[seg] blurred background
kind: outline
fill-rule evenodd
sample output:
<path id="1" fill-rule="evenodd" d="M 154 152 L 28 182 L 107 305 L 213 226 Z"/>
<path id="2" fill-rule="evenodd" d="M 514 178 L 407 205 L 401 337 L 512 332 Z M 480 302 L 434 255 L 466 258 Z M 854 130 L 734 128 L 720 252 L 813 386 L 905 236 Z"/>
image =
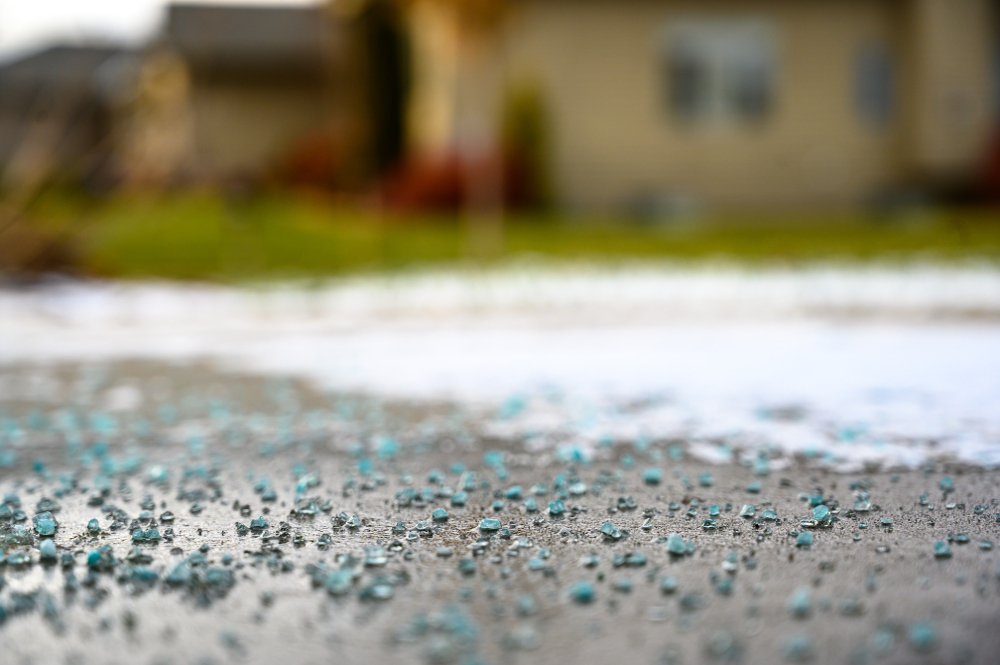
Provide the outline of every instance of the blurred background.
<path id="1" fill-rule="evenodd" d="M 684 258 L 711 256 L 784 260 L 928 255 L 996 258 L 1000 245 L 1000 114 L 1000 6 L 992 0 L 846 0 L 834 3 L 791 0 L 363 0 L 171 3 L 155 0 L 27 3 L 1 0 L 0 13 L 0 269 L 8 280 L 33 279 L 46 274 L 226 280 L 317 276 L 427 264 L 485 262 L 511 256 Z"/>

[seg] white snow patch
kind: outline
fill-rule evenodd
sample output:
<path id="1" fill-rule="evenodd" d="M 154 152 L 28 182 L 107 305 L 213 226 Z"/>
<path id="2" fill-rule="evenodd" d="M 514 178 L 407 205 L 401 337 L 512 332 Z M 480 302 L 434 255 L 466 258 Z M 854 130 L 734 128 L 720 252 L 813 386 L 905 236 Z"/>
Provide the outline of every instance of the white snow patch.
<path id="1" fill-rule="evenodd" d="M 451 399 L 492 410 L 525 403 L 487 425 L 494 435 L 536 437 L 555 446 L 577 446 L 588 454 L 612 440 L 684 439 L 699 442 L 699 455 L 721 459 L 737 449 L 812 456 L 839 469 L 857 469 L 867 462 L 912 465 L 939 454 L 978 464 L 1000 465 L 1000 270 L 992 266 L 763 269 L 716 267 L 637 266 L 629 268 L 509 268 L 483 272 L 445 272 L 349 279 L 314 288 L 288 285 L 261 290 L 167 284 L 71 283 L 26 291 L 0 291 L 0 363 L 144 358 L 170 360 L 207 358 L 248 370 L 304 376 L 331 390 L 354 390 L 407 399 Z M 111 400 L 118 405 L 134 401 L 123 393 Z"/>

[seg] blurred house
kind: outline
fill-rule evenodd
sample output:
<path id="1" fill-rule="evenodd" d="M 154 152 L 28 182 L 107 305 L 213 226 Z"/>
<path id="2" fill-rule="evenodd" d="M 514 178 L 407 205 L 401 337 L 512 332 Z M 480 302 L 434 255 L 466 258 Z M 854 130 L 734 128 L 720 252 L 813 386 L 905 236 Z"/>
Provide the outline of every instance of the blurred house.
<path id="1" fill-rule="evenodd" d="M 103 160 L 106 178 L 125 185 L 159 186 L 180 182 L 303 182 L 324 187 L 361 186 L 395 163 L 402 152 L 406 77 L 405 48 L 388 3 L 363 3 L 344 14 L 323 6 L 308 7 L 177 4 L 169 6 L 162 34 L 145 48 L 129 56 L 128 67 L 119 66 L 123 52 L 118 49 L 59 46 L 0 67 L 0 171 L 9 175 L 31 171 L 37 181 L 57 176 L 80 180 L 76 165 L 82 158 Z"/>
<path id="2" fill-rule="evenodd" d="M 129 93 L 123 83 L 128 80 L 137 63 L 136 57 L 122 49 L 104 46 L 55 46 L 0 67 L 0 184 L 7 190 L 29 193 L 56 174 L 96 184 L 107 171 L 111 146 L 110 139 L 116 120 L 116 111 Z"/>
<path id="3" fill-rule="evenodd" d="M 254 178 L 295 141 L 328 121 L 337 100 L 334 95 L 336 26 L 319 8 L 206 5 L 176 5 L 170 6 L 160 49 L 173 55 L 187 69 L 191 140 L 190 166 L 198 178 L 241 175 Z"/>
<path id="4" fill-rule="evenodd" d="M 415 46 L 413 104 L 411 108 L 411 144 L 425 153 L 474 152 L 503 140 L 499 132 L 510 95 L 532 91 L 545 118 L 545 161 L 556 201 L 564 207 L 594 210 L 633 206 L 654 210 L 701 203 L 713 206 L 837 205 L 867 202 L 877 195 L 917 188 L 932 191 L 970 186 L 977 178 L 995 122 L 995 4 L 989 0 L 839 0 L 835 2 L 792 0 L 522 0 L 515 3 L 414 1 L 410 14 Z M 507 9 L 498 19 L 491 4 Z"/>
<path id="5" fill-rule="evenodd" d="M 109 48 L 52 48 L 0 68 L 0 167 L 5 184 L 37 181 L 57 171 L 94 174 L 126 183 L 269 181 L 362 191 L 375 180 L 387 183 L 381 192 L 413 205 L 455 206 L 549 199 L 564 209 L 671 211 L 696 206 L 853 205 L 907 191 L 931 192 L 970 188 L 980 179 L 996 120 L 996 0 L 331 0 L 311 7 L 172 4 L 160 37 L 136 55 Z"/>
<path id="6" fill-rule="evenodd" d="M 339 189 L 360 189 L 396 164 L 402 154 L 407 81 L 406 43 L 393 2 L 378 0 L 366 2 L 337 2 L 308 7 L 171 4 L 160 48 L 182 62 L 189 76 L 190 144 L 190 169 L 197 180 L 243 179 L 255 182 L 266 180 Z"/>

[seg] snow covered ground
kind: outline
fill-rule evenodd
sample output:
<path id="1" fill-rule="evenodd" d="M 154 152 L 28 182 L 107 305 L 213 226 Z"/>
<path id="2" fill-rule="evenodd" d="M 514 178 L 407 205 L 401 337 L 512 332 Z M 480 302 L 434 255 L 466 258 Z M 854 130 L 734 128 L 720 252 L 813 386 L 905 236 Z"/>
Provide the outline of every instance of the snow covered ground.
<path id="1" fill-rule="evenodd" d="M 700 456 L 717 461 L 770 449 L 778 466 L 784 453 L 803 453 L 838 469 L 859 469 L 866 461 L 913 466 L 938 455 L 984 465 L 1000 465 L 1000 269 L 990 265 L 775 268 L 650 265 L 609 267 L 520 265 L 481 272 L 448 271 L 352 278 L 320 285 L 286 285 L 244 289 L 157 283 L 67 283 L 26 290 L 0 291 L 0 363 L 42 363 L 85 360 L 209 358 L 240 369 L 309 377 L 325 388 L 412 399 L 453 399 L 489 414 L 489 431 L 575 455 L 589 455 L 612 439 L 684 438 Z"/>

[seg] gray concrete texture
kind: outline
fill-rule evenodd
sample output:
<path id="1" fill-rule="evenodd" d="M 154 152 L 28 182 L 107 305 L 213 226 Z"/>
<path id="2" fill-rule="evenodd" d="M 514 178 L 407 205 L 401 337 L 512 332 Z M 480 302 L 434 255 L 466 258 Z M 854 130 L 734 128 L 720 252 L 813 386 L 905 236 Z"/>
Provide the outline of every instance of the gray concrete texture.
<path id="1" fill-rule="evenodd" d="M 29 527 L 38 501 L 47 496 L 61 504 L 54 541 L 60 554 L 72 553 L 72 567 L 41 563 L 37 547 L 4 546 L 8 556 L 26 551 L 35 563 L 2 566 L 0 663 L 477 663 L 731 663 L 994 663 L 1000 661 L 1000 505 L 1000 472 L 937 461 L 920 469 L 874 469 L 858 475 L 837 475 L 802 459 L 762 477 L 740 464 L 713 465 L 667 454 L 685 441 L 653 441 L 644 453 L 625 440 L 613 443 L 589 463 L 567 464 L 546 453 L 528 453 L 520 441 L 483 437 L 481 412 L 455 404 L 383 402 L 363 395 L 327 395 L 301 382 L 233 373 L 206 366 L 135 362 L 110 365 L 4 366 L 0 491 L 19 494 Z M 128 527 L 115 530 L 99 506 L 87 505 L 99 488 L 98 475 L 111 481 L 104 500 L 137 519 L 148 495 L 159 530 L 174 529 L 173 542 L 135 545 Z M 171 586 L 163 577 L 204 544 L 208 566 L 233 571 L 235 583 L 225 594 Z M 337 596 L 313 582 L 308 566 L 322 562 L 333 571 L 376 545 L 386 548 L 385 566 L 357 565 L 349 591 Z M 422 506 L 399 507 L 396 494 L 407 487 L 458 490 L 463 478 L 450 470 L 458 463 L 477 474 L 466 507 L 453 506 L 444 495 Z M 797 547 L 794 534 L 813 509 L 799 496 L 820 494 L 837 509 L 831 528 L 814 528 L 811 548 Z M 298 471 L 320 480 L 304 492 L 333 509 L 310 516 L 292 515 Z M 567 496 L 565 516 L 548 515 L 558 473 L 585 483 L 586 492 Z M 147 588 L 127 579 L 133 545 L 149 556 L 158 579 Z M 120 563 L 88 580 L 87 554 L 107 543 Z M 145 397 L 132 409 L 125 398 L 105 420 L 108 387 L 125 384 Z M 237 535 L 234 524 L 259 516 L 268 521 L 269 543 L 259 534 Z M 673 558 L 662 541 L 675 532 L 696 545 L 693 554 Z M 412 533 L 418 520 L 429 520 L 431 534 L 409 539 L 390 531 L 400 519 Z M 540 512 L 528 513 L 523 500 L 497 499 L 512 484 L 537 501 Z M 969 543 L 950 542 L 950 558 L 934 558 L 934 543 L 950 535 L 967 534 Z M 860 481 L 878 510 L 849 513 Z M 809 615 L 797 618 L 788 609 L 789 598 L 807 588 Z M 579 581 L 588 581 L 596 592 L 590 603 L 574 602 L 569 591 Z M 511 530 L 509 540 L 476 528 L 488 516 Z M 383 435 L 398 440 L 400 450 L 389 459 L 377 455 Z M 266 476 L 278 499 L 266 503 L 253 487 Z M 716 531 L 702 528 L 711 504 L 723 507 Z M 599 533 L 606 520 L 628 533 L 615 542 Z M 615 565 L 615 556 L 644 553 L 644 566 Z M 341 510 L 363 521 L 356 530 L 336 525 Z M 653 465 L 664 472 L 659 485 L 644 483 L 643 471 Z M 81 582 L 76 592 L 63 591 L 67 569 Z M 168 482 L 150 482 L 150 468 L 166 468 Z M 743 504 L 754 504 L 758 520 L 737 516 Z M 500 451 L 502 466 L 484 462 L 486 451 Z M 633 497 L 636 509 L 617 510 L 619 497 Z M 781 524 L 758 519 L 764 509 L 775 510 Z M 447 522 L 430 521 L 436 507 L 449 511 Z M 660 581 L 675 577 L 677 590 L 665 594 Z M 379 583 L 390 599 L 366 598 Z M 100 520 L 100 535 L 86 533 L 91 517 Z M 462 559 L 474 561 L 474 574 L 459 571 Z M 600 559 L 594 568 L 580 564 L 592 552 Z M 955 488 L 946 495 L 939 486 L 948 475 Z M 171 524 L 158 519 L 165 509 L 177 515 Z M 372 473 L 358 471 L 362 459 L 371 459 Z M 547 496 L 532 495 L 537 483 L 548 486 Z M 736 565 L 726 571 L 726 558 L 735 551 Z M 444 481 L 427 480 L 436 468 Z M 745 489 L 759 481 L 759 494 Z"/>

